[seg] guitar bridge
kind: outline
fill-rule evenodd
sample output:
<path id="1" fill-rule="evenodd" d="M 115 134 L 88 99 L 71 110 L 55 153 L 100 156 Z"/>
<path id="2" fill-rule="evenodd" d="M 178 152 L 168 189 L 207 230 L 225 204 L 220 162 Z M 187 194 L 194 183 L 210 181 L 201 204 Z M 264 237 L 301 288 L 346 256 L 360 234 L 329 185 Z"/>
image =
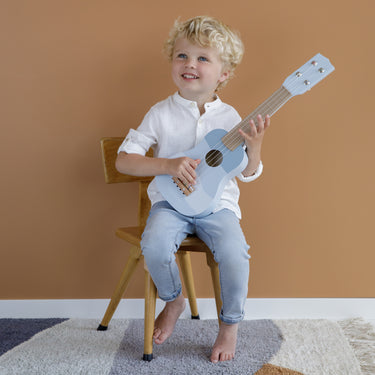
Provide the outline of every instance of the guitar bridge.
<path id="1" fill-rule="evenodd" d="M 174 177 L 172 178 L 174 182 L 184 195 L 189 196 L 195 190 L 193 186 L 191 185 L 187 186 L 179 179 L 180 178 Z"/>

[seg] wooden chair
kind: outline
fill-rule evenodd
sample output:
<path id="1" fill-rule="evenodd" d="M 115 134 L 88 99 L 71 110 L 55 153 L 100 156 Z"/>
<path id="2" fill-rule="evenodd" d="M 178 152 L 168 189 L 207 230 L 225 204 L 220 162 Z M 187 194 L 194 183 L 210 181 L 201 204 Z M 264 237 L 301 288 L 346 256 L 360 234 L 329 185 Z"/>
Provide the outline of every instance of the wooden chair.
<path id="1" fill-rule="evenodd" d="M 115 169 L 115 163 L 117 151 L 123 140 L 120 136 L 101 139 L 101 149 L 106 183 L 116 183 L 139 182 L 138 211 L 138 225 L 131 227 L 121 227 L 116 230 L 116 235 L 131 244 L 130 253 L 128 260 L 108 306 L 104 316 L 97 330 L 102 331 L 106 330 L 111 319 L 126 289 L 136 267 L 140 260 L 143 258 L 140 247 L 141 235 L 145 226 L 150 208 L 150 202 L 147 195 L 147 187 L 153 177 L 140 177 L 121 174 Z M 177 253 L 177 257 L 179 261 L 184 284 L 187 293 L 192 315 L 192 319 L 199 319 L 192 273 L 190 256 L 190 252 L 204 252 L 206 255 L 207 263 L 210 269 L 214 290 L 216 305 L 218 316 L 222 305 L 220 294 L 220 289 L 218 265 L 215 261 L 211 252 L 204 242 L 195 236 L 188 236 L 182 243 Z M 151 361 L 153 357 L 153 335 L 155 315 L 156 293 L 156 288 L 151 278 L 146 266 L 144 266 L 145 272 L 145 306 L 144 329 L 144 348 L 143 359 L 147 361 Z"/>

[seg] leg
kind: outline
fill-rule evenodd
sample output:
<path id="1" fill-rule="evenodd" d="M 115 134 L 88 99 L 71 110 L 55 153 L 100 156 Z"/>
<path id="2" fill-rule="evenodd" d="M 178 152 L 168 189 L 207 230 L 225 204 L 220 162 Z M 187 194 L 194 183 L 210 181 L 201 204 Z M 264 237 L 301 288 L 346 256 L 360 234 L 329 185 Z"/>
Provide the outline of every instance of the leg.
<path id="1" fill-rule="evenodd" d="M 102 320 L 97 330 L 102 331 L 106 330 L 111 319 L 128 285 L 130 279 L 134 272 L 139 261 L 141 256 L 141 252 L 140 248 L 136 247 L 132 247 L 130 251 L 130 255 L 120 279 L 120 280 L 116 288 Z"/>
<path id="2" fill-rule="evenodd" d="M 240 227 L 239 222 L 234 213 L 225 209 L 213 214 L 199 220 L 199 226 L 197 229 L 198 236 L 204 240 L 212 251 L 215 260 L 218 264 L 221 290 L 221 298 L 223 302 L 220 313 L 220 319 L 222 323 L 220 326 L 219 333 L 213 348 L 211 359 L 212 362 L 231 360 L 234 356 L 237 337 L 238 323 L 244 318 L 244 305 L 246 301 L 249 271 L 249 256 L 247 252 L 249 248 Z"/>
<path id="3" fill-rule="evenodd" d="M 152 343 L 154 327 L 155 312 L 156 296 L 156 288 L 150 276 L 149 272 L 145 269 L 145 307 L 144 330 L 144 352 L 143 359 L 150 362 L 153 358 L 153 347 Z"/>
<path id="4" fill-rule="evenodd" d="M 222 322 L 220 325 L 219 332 L 212 350 L 211 356 L 210 358 L 211 362 L 216 363 L 219 361 L 226 361 L 234 359 L 237 339 L 237 335 L 238 327 L 239 323 L 233 324 L 227 324 Z"/>
<path id="5" fill-rule="evenodd" d="M 176 323 L 179 317 L 184 310 L 186 305 L 184 297 L 181 293 L 174 301 L 167 302 L 163 310 L 159 315 L 155 321 L 155 325 L 153 337 L 156 344 L 162 344 L 173 332 Z"/>
<path id="6" fill-rule="evenodd" d="M 175 260 L 175 254 L 181 242 L 189 232 L 189 225 L 184 216 L 180 215 L 165 202 L 161 202 L 152 207 L 142 239 L 141 246 L 144 257 L 151 276 L 158 290 L 159 297 L 166 302 L 166 306 L 155 321 L 155 327 L 153 336 L 155 343 L 160 344 L 164 342 L 172 333 L 175 325 L 178 318 L 185 308 L 185 300 L 181 293 L 182 288 L 179 274 L 179 270 Z"/>
<path id="7" fill-rule="evenodd" d="M 222 306 L 221 293 L 220 281 L 218 265 L 215 261 L 213 256 L 212 253 L 206 253 L 207 264 L 209 267 L 211 272 L 211 276 L 213 284 L 215 297 L 216 306 L 219 325 L 221 324 L 220 315 L 221 310 Z"/>
<path id="8" fill-rule="evenodd" d="M 180 251 L 177 253 L 179 260 L 181 269 L 189 301 L 191 311 L 191 315 L 192 319 L 199 319 L 198 307 L 197 306 L 195 289 L 193 279 L 192 269 L 191 264 L 190 253 L 186 251 Z"/>

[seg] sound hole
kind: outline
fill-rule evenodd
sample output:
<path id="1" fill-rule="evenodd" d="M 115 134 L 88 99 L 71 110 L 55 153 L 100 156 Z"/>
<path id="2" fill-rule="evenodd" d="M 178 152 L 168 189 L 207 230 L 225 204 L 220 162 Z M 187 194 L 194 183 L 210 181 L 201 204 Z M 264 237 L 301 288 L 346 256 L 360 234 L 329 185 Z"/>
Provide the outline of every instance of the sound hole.
<path id="1" fill-rule="evenodd" d="M 223 156 L 221 152 L 217 150 L 212 150 L 207 153 L 205 158 L 207 165 L 209 165 L 211 167 L 215 167 L 219 166 L 222 162 L 223 160 Z"/>

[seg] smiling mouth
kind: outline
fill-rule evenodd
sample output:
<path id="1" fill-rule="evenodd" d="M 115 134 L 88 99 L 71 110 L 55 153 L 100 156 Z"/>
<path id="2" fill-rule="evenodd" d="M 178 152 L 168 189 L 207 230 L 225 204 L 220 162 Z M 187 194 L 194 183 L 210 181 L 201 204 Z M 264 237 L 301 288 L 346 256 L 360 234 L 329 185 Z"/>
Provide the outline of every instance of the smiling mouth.
<path id="1" fill-rule="evenodd" d="M 182 77 L 185 79 L 199 79 L 199 77 L 195 75 L 191 74 L 182 74 Z"/>

